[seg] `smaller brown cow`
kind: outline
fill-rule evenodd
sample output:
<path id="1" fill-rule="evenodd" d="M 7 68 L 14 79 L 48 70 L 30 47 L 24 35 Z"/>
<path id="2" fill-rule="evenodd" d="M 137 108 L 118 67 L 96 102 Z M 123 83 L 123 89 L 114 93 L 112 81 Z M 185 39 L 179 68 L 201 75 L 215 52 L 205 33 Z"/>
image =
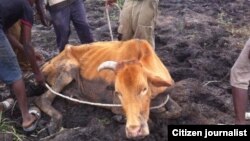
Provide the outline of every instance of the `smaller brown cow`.
<path id="1" fill-rule="evenodd" d="M 163 94 L 169 87 L 174 85 L 174 81 L 170 75 L 168 70 L 161 61 L 150 45 L 146 40 L 140 40 L 134 39 L 127 41 L 116 41 L 98 42 L 77 46 L 67 45 L 64 51 L 42 66 L 42 71 L 45 76 L 47 81 L 55 91 L 60 92 L 71 83 L 76 82 L 82 93 L 75 97 L 89 101 L 113 103 L 119 99 L 118 102 L 122 104 L 123 113 L 126 118 L 126 134 L 128 138 L 144 137 L 149 134 L 149 130 L 148 123 L 150 111 L 151 100 L 156 98 Z M 53 108 L 51 104 L 55 97 L 56 96 L 49 91 L 36 99 L 36 104 L 47 114 L 52 117 L 50 128 L 52 132 L 57 130 L 61 126 L 62 116 L 60 112 Z M 113 112 L 117 113 L 117 108 L 111 108 Z M 172 114 L 166 111 L 167 116 Z M 169 101 L 176 105 L 172 99 Z M 176 111 L 175 112 L 175 116 L 180 110 Z M 111 85 L 115 90 L 110 89 Z"/>

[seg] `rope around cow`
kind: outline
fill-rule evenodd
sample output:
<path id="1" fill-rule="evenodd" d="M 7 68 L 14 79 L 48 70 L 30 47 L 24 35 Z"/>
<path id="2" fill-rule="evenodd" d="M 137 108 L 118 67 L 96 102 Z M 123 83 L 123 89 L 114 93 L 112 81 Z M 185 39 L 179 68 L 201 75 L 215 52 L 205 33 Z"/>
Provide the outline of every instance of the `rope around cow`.
<path id="1" fill-rule="evenodd" d="M 123 105 L 119 104 L 107 104 L 99 103 L 84 101 L 80 100 L 67 96 L 64 95 L 55 91 L 46 83 L 45 84 L 45 85 L 49 90 L 50 91 L 54 94 L 68 100 L 79 103 L 84 104 L 95 106 L 108 107 L 120 107 Z M 166 98 L 160 105 L 156 106 L 150 107 L 151 110 L 160 108 L 164 106 L 168 101 L 169 100 L 169 96 L 168 94 Z"/>
<path id="2" fill-rule="evenodd" d="M 112 42 L 114 40 L 113 35 L 111 24 L 110 19 L 109 11 L 109 7 L 106 3 L 105 8 L 105 10 L 107 18 L 108 25 L 110 33 L 111 39 Z M 119 5 L 117 3 L 113 4 L 113 5 L 117 7 L 119 11 L 119 13 L 121 13 L 121 9 Z"/>

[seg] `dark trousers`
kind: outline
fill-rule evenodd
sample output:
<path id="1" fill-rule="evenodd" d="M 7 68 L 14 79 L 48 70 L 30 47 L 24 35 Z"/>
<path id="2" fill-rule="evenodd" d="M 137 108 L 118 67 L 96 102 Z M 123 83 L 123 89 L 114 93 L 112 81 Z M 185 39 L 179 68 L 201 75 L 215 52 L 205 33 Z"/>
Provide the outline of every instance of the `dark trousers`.
<path id="1" fill-rule="evenodd" d="M 84 6 L 81 0 L 76 0 L 71 4 L 69 5 L 59 9 L 53 10 L 55 9 L 50 9 L 50 12 L 52 20 L 53 25 L 55 30 L 57 42 L 57 46 L 60 52 L 61 51 L 62 51 L 68 42 L 70 34 L 70 22 L 72 21 L 81 43 L 90 43 L 94 41 L 93 36 L 90 30 L 89 24 L 87 22 L 86 14 Z"/>

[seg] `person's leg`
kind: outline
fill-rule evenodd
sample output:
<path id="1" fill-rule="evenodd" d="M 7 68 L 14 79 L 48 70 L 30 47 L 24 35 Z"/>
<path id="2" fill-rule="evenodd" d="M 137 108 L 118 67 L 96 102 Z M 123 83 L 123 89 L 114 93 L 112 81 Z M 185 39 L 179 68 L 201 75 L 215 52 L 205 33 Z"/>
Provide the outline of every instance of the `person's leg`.
<path id="1" fill-rule="evenodd" d="M 14 93 L 17 98 L 18 103 L 20 108 L 23 120 L 23 124 L 22 122 L 23 127 L 26 127 L 36 120 L 36 118 L 30 114 L 29 114 L 28 110 L 27 99 L 25 92 L 25 88 L 24 83 L 22 79 L 21 71 L 18 63 L 17 60 L 16 56 L 13 51 L 7 38 L 1 28 L 0 31 L 0 76 L 0 80 L 10 85 Z"/>
<path id="2" fill-rule="evenodd" d="M 119 20 L 118 33 L 118 40 L 120 40 L 125 41 L 133 38 L 134 33 L 132 25 L 132 16 L 133 12 L 132 14 L 133 5 L 135 1 L 133 0 L 125 0 L 122 10 L 120 14 Z"/>
<path id="3" fill-rule="evenodd" d="M 133 7 L 133 23 L 132 21 L 133 28 L 134 32 L 135 30 L 134 37 L 135 38 L 144 39 L 148 41 L 152 46 L 154 49 L 155 47 L 155 37 L 154 32 L 157 14 L 158 8 L 158 1 L 160 0 L 145 0 L 141 1 L 135 1 L 135 3 Z"/>
<path id="4" fill-rule="evenodd" d="M 50 9 L 50 14 L 52 19 L 52 23 L 55 31 L 57 43 L 57 46 L 60 52 L 64 49 L 65 46 L 68 42 L 70 34 L 70 9 L 67 5 L 67 7 L 62 8 L 58 10 L 56 10 Z"/>
<path id="5" fill-rule="evenodd" d="M 83 43 L 90 43 L 94 41 L 93 36 L 90 30 L 89 24 L 87 22 L 86 14 L 84 6 L 82 2 L 83 1 L 77 0 L 70 5 L 71 15 L 71 19 L 72 21 L 79 38 L 82 44 Z"/>
<path id="6" fill-rule="evenodd" d="M 248 95 L 248 91 L 244 89 L 233 87 L 232 88 L 233 100 L 235 115 L 235 124 L 246 124 L 245 115 L 246 109 L 247 111 Z"/>
<path id="7" fill-rule="evenodd" d="M 29 114 L 28 110 L 28 106 L 27 97 L 25 91 L 25 87 L 24 83 L 22 79 L 16 81 L 10 85 L 17 99 L 19 107 L 20 108 L 23 119 L 22 127 L 23 126 L 25 128 L 31 125 L 34 121 L 35 119 L 36 121 L 36 117 L 35 117 L 30 114 Z"/>
<path id="8" fill-rule="evenodd" d="M 248 97 L 248 89 L 250 78 L 250 60 L 248 57 L 248 56 L 250 49 L 250 40 L 248 40 L 245 45 L 238 58 L 231 69 L 230 78 L 230 83 L 232 87 L 232 91 L 233 101 L 235 113 L 235 124 L 245 124 L 246 122 L 245 117 L 245 113 L 247 109 Z"/>

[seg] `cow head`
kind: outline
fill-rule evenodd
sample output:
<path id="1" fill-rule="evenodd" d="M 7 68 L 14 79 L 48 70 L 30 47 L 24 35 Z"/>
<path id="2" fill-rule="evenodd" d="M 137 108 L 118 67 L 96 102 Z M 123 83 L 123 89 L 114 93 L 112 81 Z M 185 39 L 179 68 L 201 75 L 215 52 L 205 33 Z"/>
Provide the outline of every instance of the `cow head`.
<path id="1" fill-rule="evenodd" d="M 122 62 L 106 61 L 101 64 L 98 68 L 98 72 L 104 69 L 108 69 L 114 71 L 115 75 L 115 79 L 114 83 L 115 89 L 115 93 L 119 98 L 127 120 L 126 123 L 126 136 L 129 138 L 133 138 L 144 137 L 149 135 L 148 119 L 149 119 L 150 105 L 151 98 L 153 97 L 151 90 L 152 86 L 158 87 L 163 86 L 169 86 L 171 85 L 158 76 L 156 76 L 145 69 L 141 63 L 137 61 L 126 61 Z"/>

